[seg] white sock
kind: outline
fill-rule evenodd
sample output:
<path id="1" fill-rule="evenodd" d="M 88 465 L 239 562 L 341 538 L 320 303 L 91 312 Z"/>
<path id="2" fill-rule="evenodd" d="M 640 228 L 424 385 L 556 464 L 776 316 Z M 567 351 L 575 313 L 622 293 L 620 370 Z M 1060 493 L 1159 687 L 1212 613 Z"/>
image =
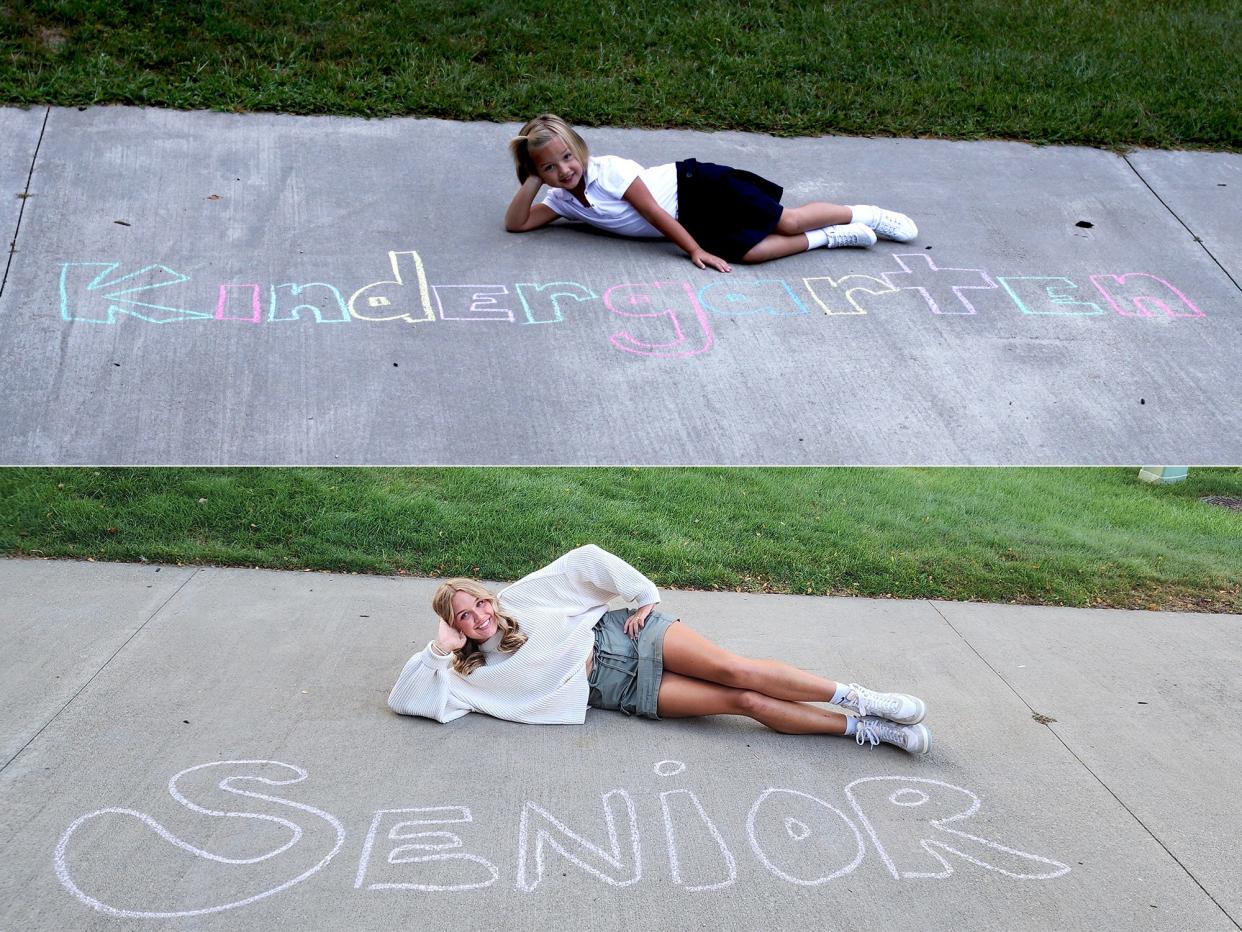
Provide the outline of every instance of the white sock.
<path id="1" fill-rule="evenodd" d="M 851 716 L 847 718 L 846 729 L 843 734 L 843 736 L 851 736 L 855 734 L 857 730 L 857 718 Z"/>
<path id="2" fill-rule="evenodd" d="M 808 251 L 817 248 L 824 246 L 828 240 L 828 234 L 824 229 L 820 228 L 804 232 L 808 242 Z"/>
<path id="3" fill-rule="evenodd" d="M 873 228 L 878 221 L 875 208 L 869 205 L 850 205 L 850 209 L 852 213 L 852 222 L 862 223 Z"/>

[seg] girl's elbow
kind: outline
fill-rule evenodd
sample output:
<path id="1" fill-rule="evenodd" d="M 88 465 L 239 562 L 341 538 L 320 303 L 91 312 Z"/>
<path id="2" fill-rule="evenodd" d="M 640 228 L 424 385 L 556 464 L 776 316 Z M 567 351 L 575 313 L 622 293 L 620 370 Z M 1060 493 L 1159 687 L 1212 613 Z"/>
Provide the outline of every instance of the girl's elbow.
<path id="1" fill-rule="evenodd" d="M 394 695 L 390 695 L 387 704 L 391 711 L 400 715 L 409 715 L 414 714 L 410 709 L 407 703 L 403 701 Z"/>

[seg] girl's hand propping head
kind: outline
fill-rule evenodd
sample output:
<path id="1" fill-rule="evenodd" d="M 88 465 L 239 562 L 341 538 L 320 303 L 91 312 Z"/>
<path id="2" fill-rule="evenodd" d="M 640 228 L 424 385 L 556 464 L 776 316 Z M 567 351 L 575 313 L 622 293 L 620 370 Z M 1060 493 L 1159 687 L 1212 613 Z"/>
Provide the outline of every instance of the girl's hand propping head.
<path id="1" fill-rule="evenodd" d="M 439 625 L 436 640 L 441 647 L 450 652 L 455 651 L 465 646 L 467 639 L 463 634 L 441 619 Z"/>

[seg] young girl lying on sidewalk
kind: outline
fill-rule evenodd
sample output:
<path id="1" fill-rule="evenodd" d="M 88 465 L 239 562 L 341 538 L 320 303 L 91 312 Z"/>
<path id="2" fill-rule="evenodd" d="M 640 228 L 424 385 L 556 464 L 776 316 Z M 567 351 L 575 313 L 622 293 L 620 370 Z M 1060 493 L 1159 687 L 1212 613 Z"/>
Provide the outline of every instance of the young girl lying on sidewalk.
<path id="1" fill-rule="evenodd" d="M 509 232 L 524 232 L 544 226 L 561 217 L 578 220 L 622 236 L 669 239 L 684 250 L 697 267 L 729 272 L 733 261 L 759 263 L 820 247 L 871 246 L 878 237 L 907 243 L 918 235 L 914 222 L 903 214 L 867 205 L 844 206 L 818 201 L 787 209 L 780 204 L 783 188 L 755 174 L 730 167 L 690 159 L 644 169 L 635 161 L 615 156 L 590 156 L 585 142 L 573 128 L 555 115 L 545 114 L 530 120 L 509 144 L 521 186 L 506 211 L 505 226 Z M 539 204 L 533 203 L 542 184 L 551 189 Z"/>

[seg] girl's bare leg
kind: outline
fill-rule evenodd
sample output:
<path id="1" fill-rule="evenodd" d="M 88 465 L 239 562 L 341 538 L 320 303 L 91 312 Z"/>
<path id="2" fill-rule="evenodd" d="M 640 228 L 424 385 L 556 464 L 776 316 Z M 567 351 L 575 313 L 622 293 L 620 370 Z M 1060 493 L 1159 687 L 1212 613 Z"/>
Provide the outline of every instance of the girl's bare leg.
<path id="1" fill-rule="evenodd" d="M 794 235 L 783 235 L 776 232 L 767 236 L 752 248 L 743 256 L 741 261 L 747 263 L 760 263 L 807 251 L 808 247 L 808 241 L 805 235 L 798 233 Z"/>
<path id="2" fill-rule="evenodd" d="M 692 717 L 726 714 L 747 716 L 776 731 L 787 734 L 843 734 L 847 723 L 846 716 L 802 703 L 775 698 L 756 691 L 725 686 L 677 674 L 666 669 L 661 681 L 657 702 L 658 715 L 665 718 Z"/>
<path id="3" fill-rule="evenodd" d="M 808 249 L 808 242 L 803 233 L 829 226 L 851 223 L 853 215 L 851 207 L 822 202 L 814 202 L 800 206 L 784 209 L 774 231 L 757 244 L 742 257 L 742 262 L 759 263 L 803 252 Z"/>
<path id="4" fill-rule="evenodd" d="M 847 224 L 853 221 L 853 212 L 851 207 L 822 202 L 813 202 L 801 206 L 784 209 L 778 222 L 775 232 L 788 236 L 832 225 Z"/>
<path id="5" fill-rule="evenodd" d="M 724 650 L 679 621 L 669 626 L 665 634 L 663 646 L 663 662 L 666 670 L 737 690 L 750 690 L 775 699 L 794 701 L 831 701 L 837 692 L 838 683 L 778 661 L 746 658 Z"/>

